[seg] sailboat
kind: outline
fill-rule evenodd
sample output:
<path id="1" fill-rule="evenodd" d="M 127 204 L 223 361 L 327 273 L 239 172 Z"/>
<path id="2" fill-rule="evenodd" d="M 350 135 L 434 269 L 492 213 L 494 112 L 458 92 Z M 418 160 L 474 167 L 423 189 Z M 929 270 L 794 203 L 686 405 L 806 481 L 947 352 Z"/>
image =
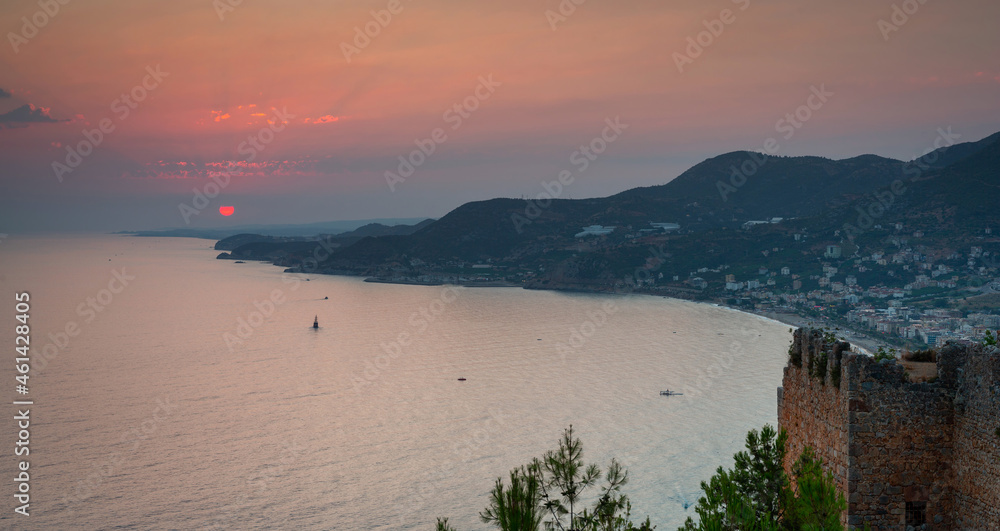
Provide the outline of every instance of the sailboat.
<path id="1" fill-rule="evenodd" d="M 319 328 L 318 321 L 318 315 L 316 315 L 315 319 L 314 317 L 314 322 L 312 327 L 313 329 L 317 329 Z"/>

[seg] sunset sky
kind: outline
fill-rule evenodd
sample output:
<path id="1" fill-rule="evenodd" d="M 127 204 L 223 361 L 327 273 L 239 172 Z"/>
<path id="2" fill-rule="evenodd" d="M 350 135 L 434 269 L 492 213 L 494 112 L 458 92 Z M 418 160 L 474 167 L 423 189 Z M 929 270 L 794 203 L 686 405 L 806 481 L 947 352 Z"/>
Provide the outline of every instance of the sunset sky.
<path id="1" fill-rule="evenodd" d="M 868 153 L 909 160 L 931 147 L 938 128 L 950 127 L 967 142 L 1000 131 L 1000 3 L 995 0 L 877 0 L 826 2 L 794 0 L 590 0 L 481 2 L 434 0 L 319 1 L 215 0 L 49 0 L 59 11 L 47 15 L 37 0 L 5 0 L 0 13 L 0 232 L 140 229 L 397 217 L 438 217 L 464 202 L 499 197 L 534 196 L 563 169 L 576 170 L 570 155 L 602 133 L 608 118 L 629 126 L 565 191 L 563 197 L 592 197 L 665 182 L 705 158 L 740 149 L 759 150 L 767 137 L 778 138 L 782 155 L 817 155 L 840 159 Z M 438 127 L 447 135 L 411 176 L 389 188 L 385 175 Z M 187 224 L 178 209 L 232 161 L 229 185 Z M 814 87 L 833 94 L 788 139 L 776 123 L 807 102 Z M 58 177 L 52 163 L 67 164 L 68 148 L 95 138 L 103 120 L 108 131 L 89 155 Z M 688 56 L 700 32 L 708 45 Z M 223 204 L 237 207 L 226 219 L 217 210 Z M 355 38 L 367 25 L 375 37 Z M 466 101 L 476 110 L 454 111 Z"/>

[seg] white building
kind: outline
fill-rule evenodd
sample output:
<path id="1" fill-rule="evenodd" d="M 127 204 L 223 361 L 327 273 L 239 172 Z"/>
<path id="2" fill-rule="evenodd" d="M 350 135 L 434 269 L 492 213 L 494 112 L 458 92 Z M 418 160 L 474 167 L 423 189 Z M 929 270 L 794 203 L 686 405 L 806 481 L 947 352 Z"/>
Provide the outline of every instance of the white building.
<path id="1" fill-rule="evenodd" d="M 707 288 L 708 284 L 703 278 L 699 277 L 695 277 L 695 278 L 688 280 L 688 284 L 697 289 L 703 289 Z"/>
<path id="2" fill-rule="evenodd" d="M 591 225 L 592 226 L 583 227 L 583 231 L 575 235 L 576 238 L 581 238 L 591 236 L 600 236 L 609 234 L 614 231 L 615 227 L 611 226 Z"/>
<path id="3" fill-rule="evenodd" d="M 743 223 L 742 227 L 745 231 L 750 229 L 756 225 L 767 224 L 771 223 L 769 221 L 757 220 L 751 220 Z"/>
<path id="4" fill-rule="evenodd" d="M 649 224 L 655 228 L 661 229 L 665 232 L 671 232 L 669 231 L 679 230 L 681 226 L 676 223 L 656 223 L 652 222 Z"/>

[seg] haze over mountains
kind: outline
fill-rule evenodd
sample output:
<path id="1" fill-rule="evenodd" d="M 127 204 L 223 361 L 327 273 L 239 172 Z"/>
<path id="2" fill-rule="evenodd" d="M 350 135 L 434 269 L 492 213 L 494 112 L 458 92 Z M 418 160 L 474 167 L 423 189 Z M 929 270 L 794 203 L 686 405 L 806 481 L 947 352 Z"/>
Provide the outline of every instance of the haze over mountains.
<path id="1" fill-rule="evenodd" d="M 241 251 L 231 258 L 256 258 L 269 255 L 275 252 L 286 252 L 290 249 L 304 249 L 308 250 L 315 246 L 315 238 L 310 238 L 299 236 L 279 236 L 248 233 L 242 233 L 220 239 L 215 245 L 215 249 L 232 251 L 238 248 Z M 401 224 L 387 225 L 380 223 L 370 223 L 350 231 L 324 235 L 324 240 L 331 240 L 334 248 L 351 245 L 364 238 L 398 235 L 408 235 L 420 230 L 431 224 L 434 220 L 427 219 L 412 225 Z"/>
<path id="2" fill-rule="evenodd" d="M 342 234 L 355 231 L 360 235 L 379 235 L 383 233 L 370 228 L 376 226 L 391 227 L 416 224 L 427 220 L 423 218 L 379 218 L 360 220 L 341 220 L 303 224 L 257 225 L 240 225 L 222 228 L 183 228 L 137 231 L 124 231 L 120 233 L 142 236 L 159 237 L 188 237 L 214 239 L 218 240 L 239 234 L 249 233 L 266 236 L 279 237 L 296 237 L 315 236 L 319 234 Z M 362 231 L 363 226 L 370 229 Z"/>
<path id="3" fill-rule="evenodd" d="M 908 163 L 868 154 L 840 161 L 817 157 L 780 157 L 740 151 L 714 157 L 694 166 L 667 184 L 628 190 L 610 197 L 587 199 L 495 199 L 464 204 L 438 220 L 408 234 L 367 236 L 340 249 L 318 265 L 321 270 L 373 275 L 413 275 L 446 270 L 458 263 L 483 264 L 534 271 L 534 279 L 572 279 L 592 284 L 644 265 L 651 245 L 667 246 L 669 259 L 657 267 L 669 277 L 677 274 L 683 280 L 693 268 L 759 263 L 762 251 L 783 247 L 772 241 L 800 233 L 818 249 L 828 244 L 863 244 L 883 237 L 880 227 L 900 222 L 910 231 L 921 230 L 924 246 L 948 246 L 974 238 L 991 225 L 1000 230 L 996 205 L 1000 192 L 1000 132 L 979 141 L 949 145 L 945 137 L 941 148 Z M 582 228 L 595 225 L 614 228 L 607 236 L 575 238 Z M 284 249 L 279 262 L 294 267 L 304 256 Z M 677 223 L 681 229 L 665 233 L 651 223 Z M 275 260 L 279 256 L 267 253 L 250 257 Z M 753 222 L 773 222 L 749 226 Z"/>

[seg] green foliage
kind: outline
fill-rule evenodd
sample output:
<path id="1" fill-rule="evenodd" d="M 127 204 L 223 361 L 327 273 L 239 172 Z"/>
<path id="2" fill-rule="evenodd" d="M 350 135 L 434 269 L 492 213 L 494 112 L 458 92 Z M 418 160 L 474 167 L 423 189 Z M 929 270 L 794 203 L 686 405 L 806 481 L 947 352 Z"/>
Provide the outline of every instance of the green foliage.
<path id="1" fill-rule="evenodd" d="M 832 345 L 837 342 L 837 339 L 835 333 L 826 329 L 827 328 L 822 328 L 821 331 L 823 335 L 824 342 L 828 345 Z"/>
<path id="2" fill-rule="evenodd" d="M 937 358 L 937 352 L 933 349 L 926 349 L 924 350 L 918 350 L 903 354 L 905 359 L 915 362 L 935 362 Z"/>
<path id="3" fill-rule="evenodd" d="M 582 456 L 583 447 L 580 440 L 574 437 L 571 425 L 564 433 L 557 450 L 547 452 L 541 459 L 535 459 L 527 468 L 539 481 L 541 496 L 541 505 L 553 518 L 545 524 L 547 529 L 614 530 L 630 530 L 635 528 L 627 518 L 618 518 L 621 513 L 630 511 L 630 504 L 621 489 L 628 481 L 628 473 L 616 460 L 612 460 L 608 468 L 597 500 L 592 508 L 576 511 L 586 490 L 597 486 L 602 476 L 600 468 L 595 464 L 585 465 Z"/>
<path id="4" fill-rule="evenodd" d="M 540 507 L 540 489 L 538 478 L 523 467 L 510 472 L 510 486 L 505 489 L 504 484 L 501 478 L 497 478 L 495 487 L 491 493 L 491 504 L 479 516 L 484 523 L 492 524 L 501 529 L 508 530 L 536 531 L 540 528 L 543 514 Z"/>
<path id="5" fill-rule="evenodd" d="M 874 360 L 877 362 L 880 362 L 884 360 L 891 360 L 896 361 L 896 356 L 897 350 L 894 348 L 889 348 L 887 351 L 884 347 L 880 346 L 874 356 Z"/>
<path id="6" fill-rule="evenodd" d="M 720 467 L 715 475 L 706 483 L 701 483 L 705 493 L 695 508 L 700 520 L 697 524 L 689 517 L 679 531 L 778 531 L 782 528 L 778 524 L 767 518 L 758 518 L 749 500 L 739 492 L 739 488 L 733 480 L 729 472 Z"/>
<path id="7" fill-rule="evenodd" d="M 788 482 L 783 469 L 787 433 L 783 430 L 779 433 L 771 426 L 765 425 L 758 434 L 754 429 L 749 432 L 746 439 L 746 451 L 741 451 L 734 455 L 735 473 L 734 478 L 743 492 L 747 493 L 756 512 L 760 514 L 770 514 L 775 521 L 782 515 L 779 502 L 774 499 L 772 493 L 781 491 L 787 487 Z"/>
<path id="8" fill-rule="evenodd" d="M 824 384 L 826 383 L 826 378 L 829 371 L 831 384 L 839 387 L 840 381 L 840 362 L 842 355 L 838 342 L 841 340 L 837 338 L 835 331 L 831 331 L 821 327 L 819 331 L 822 335 L 822 343 L 818 351 L 810 358 L 809 369 L 810 376 L 817 378 Z M 832 353 L 834 356 L 834 362 L 831 367 L 829 361 Z"/>
<path id="9" fill-rule="evenodd" d="M 848 507 L 842 493 L 837 490 L 832 474 L 823 472 L 821 467 L 822 461 L 816 458 L 811 448 L 806 447 L 792 468 L 795 477 L 797 496 L 788 498 L 789 502 L 784 523 L 786 529 L 821 530 L 842 529 L 840 522 L 840 514 Z"/>
<path id="10" fill-rule="evenodd" d="M 752 429 L 746 436 L 746 450 L 735 454 L 735 468 L 728 471 L 720 467 L 715 475 L 707 482 L 701 482 L 705 496 L 700 498 L 695 510 L 700 517 L 697 525 L 689 518 L 682 530 L 732 530 L 755 529 L 765 530 L 778 529 L 782 516 L 782 498 L 788 490 L 788 479 L 782 467 L 787 437 L 787 432 L 777 433 L 773 427 L 766 425 L 758 432 Z"/>
<path id="11" fill-rule="evenodd" d="M 549 511 L 561 529 L 561 518 L 568 515 L 568 524 L 571 528 L 576 522 L 576 508 L 584 491 L 590 487 L 594 486 L 601 476 L 601 472 L 596 464 L 585 465 L 582 458 L 582 442 L 573 436 L 572 425 L 564 433 L 557 450 L 547 452 L 542 459 L 535 459 L 529 467 L 536 476 L 542 478 L 542 495 L 544 508 Z M 616 491 L 627 479 L 627 474 L 623 476 L 615 476 L 616 484 L 608 487 Z M 620 473 L 620 467 L 613 461 L 613 468 Z"/>
<path id="12" fill-rule="evenodd" d="M 783 431 L 779 434 L 772 427 L 765 425 L 758 434 L 754 429 L 747 434 L 746 450 L 735 454 L 735 467 L 731 470 L 718 469 L 717 474 L 701 485 L 705 493 L 694 509 L 700 519 L 697 524 L 689 517 L 680 531 L 774 531 L 809 530 L 824 531 L 843 530 L 838 517 L 847 506 L 843 494 L 838 491 L 831 474 L 823 474 L 821 463 L 807 447 L 793 467 L 795 489 L 783 468 L 787 433 Z"/>
<path id="13" fill-rule="evenodd" d="M 802 367 L 802 362 L 801 351 L 796 348 L 796 344 L 793 342 L 789 347 L 788 351 L 790 363 L 800 368 Z"/>
<path id="14" fill-rule="evenodd" d="M 985 346 L 996 346 L 1000 340 L 1000 330 L 997 331 L 996 336 L 989 330 L 987 330 L 983 339 L 981 343 Z"/>
<path id="15" fill-rule="evenodd" d="M 842 376 L 841 372 L 842 366 L 842 360 L 844 352 L 841 348 L 834 346 L 834 359 L 830 371 L 831 371 L 830 376 L 832 385 L 839 388 L 840 386 Z"/>
<path id="16" fill-rule="evenodd" d="M 817 355 L 814 363 L 812 363 L 813 369 L 812 375 L 821 381 L 820 382 L 825 384 L 825 380 L 828 367 L 828 352 L 824 350 Z"/>
<path id="17" fill-rule="evenodd" d="M 746 436 L 746 450 L 735 453 L 733 470 L 718 469 L 716 474 L 701 486 L 705 493 L 695 508 L 699 521 L 688 518 L 680 531 L 843 531 L 839 518 L 846 506 L 843 494 L 838 491 L 831 474 L 822 472 L 822 463 L 807 446 L 793 467 L 794 488 L 783 467 L 786 451 L 787 433 L 766 425 L 760 431 L 752 430 Z M 637 525 L 631 521 L 631 503 L 621 490 L 628 480 L 628 473 L 614 459 L 603 474 L 596 465 L 583 463 L 582 445 L 570 426 L 564 433 L 557 450 L 547 452 L 543 457 L 510 472 L 509 486 L 499 477 L 491 494 L 490 505 L 480 513 L 481 520 L 504 531 L 560 531 L 654 531 L 648 517 Z M 591 488 L 599 488 L 595 503 L 576 512 Z M 455 531 L 446 518 L 437 518 L 436 531 Z M 543 523 L 546 512 L 552 518 Z"/>
<path id="18" fill-rule="evenodd" d="M 547 452 L 543 457 L 510 472 L 509 486 L 499 477 L 491 494 L 490 505 L 479 514 L 484 523 L 491 524 L 504 531 L 539 531 L 547 514 L 552 518 L 543 524 L 546 530 L 575 531 L 651 531 L 655 530 L 648 518 L 638 525 L 631 523 L 631 503 L 621 489 L 629 481 L 627 472 L 616 460 L 612 460 L 605 473 L 596 464 L 584 464 L 582 443 L 574 437 L 571 425 L 564 433 L 557 450 Z M 584 499 L 591 497 L 590 489 L 597 489 L 595 502 L 589 507 L 580 507 Z M 438 518 L 438 531 L 455 531 L 447 525 L 447 519 Z"/>
<path id="19" fill-rule="evenodd" d="M 631 522 L 631 503 L 625 498 L 624 515 L 620 511 L 606 511 L 601 514 L 594 513 L 594 518 L 588 521 L 585 514 L 584 521 L 588 522 L 578 529 L 581 531 L 651 531 L 655 530 L 655 526 L 651 525 L 649 518 L 642 522 L 637 526 Z"/>

